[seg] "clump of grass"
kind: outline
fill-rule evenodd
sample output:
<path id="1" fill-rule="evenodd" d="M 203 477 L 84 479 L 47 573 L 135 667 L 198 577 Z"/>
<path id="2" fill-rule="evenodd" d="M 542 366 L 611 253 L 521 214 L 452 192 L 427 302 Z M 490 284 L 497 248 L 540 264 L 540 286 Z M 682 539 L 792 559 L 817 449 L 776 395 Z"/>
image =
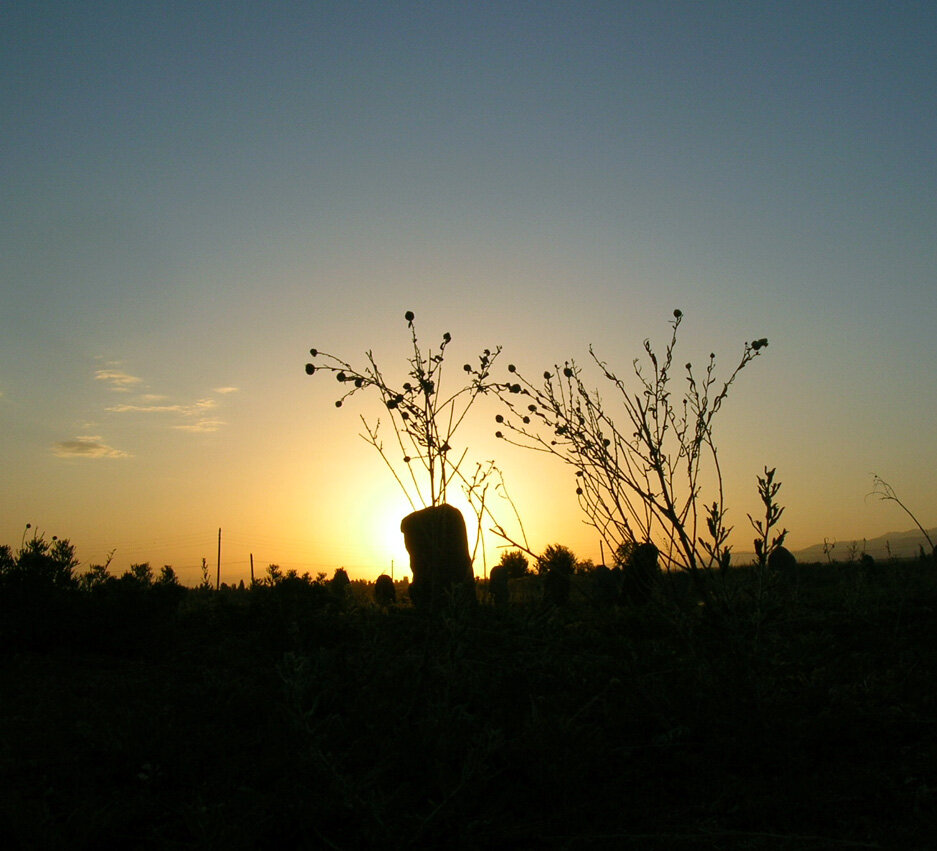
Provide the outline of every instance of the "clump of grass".
<path id="1" fill-rule="evenodd" d="M 929 551 L 933 560 L 937 562 L 937 548 L 927 532 L 917 518 L 905 504 L 897 495 L 892 486 L 877 475 L 873 475 L 873 490 L 870 495 L 873 495 L 882 501 L 892 502 L 899 506 L 909 517 L 914 523 L 919 530 L 929 546 Z"/>

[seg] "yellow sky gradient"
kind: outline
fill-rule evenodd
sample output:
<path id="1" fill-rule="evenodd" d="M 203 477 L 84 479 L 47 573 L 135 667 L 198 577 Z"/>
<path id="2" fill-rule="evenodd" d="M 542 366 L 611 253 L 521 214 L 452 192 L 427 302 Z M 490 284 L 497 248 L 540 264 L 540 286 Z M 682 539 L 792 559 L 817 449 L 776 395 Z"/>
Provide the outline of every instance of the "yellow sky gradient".
<path id="1" fill-rule="evenodd" d="M 186 583 L 198 582 L 202 557 L 214 571 L 218 528 L 223 528 L 222 579 L 235 582 L 271 563 L 313 574 L 345 566 L 354 579 L 406 571 L 399 521 L 409 507 L 373 449 L 360 440 L 358 415 L 378 416 L 376 400 L 363 397 L 335 410 L 335 385 L 303 373 L 312 346 L 360 363 L 370 347 L 382 365 L 403 371 L 408 350 L 404 311 L 414 310 L 424 346 L 450 331 L 453 370 L 488 346 L 531 378 L 572 356 L 585 365 L 590 344 L 625 377 L 647 337 L 662 348 L 674 308 L 684 311 L 678 362 L 702 363 L 715 351 L 720 376 L 732 370 L 744 342 L 767 336 L 769 349 L 741 375 L 716 423 L 735 550 L 752 549 L 746 513 L 759 510 L 755 476 L 776 466 L 790 548 L 875 537 L 911 526 L 897 506 L 866 498 L 879 473 L 929 528 L 937 522 L 936 224 L 937 220 L 937 34 L 929 4 L 834 3 L 756 4 L 365 4 L 349 15 L 346 4 L 245 4 L 237 14 L 209 0 L 196 4 L 0 4 L 0 113 L 8 118 L 0 145 L 0 543 L 19 546 L 26 524 L 73 541 L 84 568 L 114 552 L 113 571 L 141 561 L 173 565 Z M 556 462 L 494 441 L 494 407 L 482 402 L 457 438 L 473 462 L 494 459 L 502 469 L 534 551 L 559 542 L 598 562 L 600 542 L 577 509 L 571 473 Z"/>

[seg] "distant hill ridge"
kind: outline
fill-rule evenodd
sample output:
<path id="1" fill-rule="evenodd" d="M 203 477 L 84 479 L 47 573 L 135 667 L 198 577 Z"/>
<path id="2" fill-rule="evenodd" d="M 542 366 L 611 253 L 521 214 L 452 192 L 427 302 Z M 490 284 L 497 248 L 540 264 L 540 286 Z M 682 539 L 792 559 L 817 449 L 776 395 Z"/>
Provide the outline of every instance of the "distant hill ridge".
<path id="1" fill-rule="evenodd" d="M 857 558 L 864 552 L 876 559 L 899 558 L 908 558 L 917 556 L 922 545 L 927 552 L 928 544 L 920 530 L 916 529 L 900 532 L 890 532 L 876 538 L 863 540 L 835 539 L 835 545 L 828 556 L 835 561 L 844 562 L 849 560 L 853 542 L 856 547 L 855 554 Z M 792 551 L 797 560 L 804 563 L 826 562 L 828 558 L 824 551 L 824 544 L 820 543 L 797 551 Z M 754 560 L 755 556 L 754 552 L 732 551 L 732 562 L 736 565 L 744 565 Z M 937 528 L 930 528 L 927 533 L 933 541 L 937 542 Z"/>

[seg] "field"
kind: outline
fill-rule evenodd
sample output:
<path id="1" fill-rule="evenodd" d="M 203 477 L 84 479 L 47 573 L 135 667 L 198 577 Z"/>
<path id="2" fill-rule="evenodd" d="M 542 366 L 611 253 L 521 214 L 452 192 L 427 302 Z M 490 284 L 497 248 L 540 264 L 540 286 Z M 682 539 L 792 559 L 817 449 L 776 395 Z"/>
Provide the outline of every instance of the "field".
<path id="1" fill-rule="evenodd" d="M 797 577 L 758 576 L 754 569 L 737 568 L 708 608 L 665 587 L 645 604 L 603 604 L 589 596 L 589 577 L 577 577 L 569 604 L 555 607 L 538 601 L 538 578 L 513 580 L 511 605 L 496 608 L 479 583 L 480 606 L 425 615 L 402 603 L 383 609 L 373 603 L 366 583 L 337 588 L 327 582 L 289 579 L 251 589 L 215 591 L 113 583 L 110 593 L 62 592 L 30 611 L 5 602 L 0 658 L 0 842 L 6 848 L 492 848 L 932 848 L 937 846 L 937 574 L 931 561 L 800 566 Z"/>

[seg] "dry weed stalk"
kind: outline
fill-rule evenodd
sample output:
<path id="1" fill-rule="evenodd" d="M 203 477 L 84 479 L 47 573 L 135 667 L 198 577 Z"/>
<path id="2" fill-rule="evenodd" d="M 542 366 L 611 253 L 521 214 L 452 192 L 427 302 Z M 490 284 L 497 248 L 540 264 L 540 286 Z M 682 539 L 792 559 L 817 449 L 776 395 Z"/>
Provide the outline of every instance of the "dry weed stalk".
<path id="1" fill-rule="evenodd" d="M 673 392 L 674 358 L 682 312 L 674 310 L 671 337 L 662 355 L 658 355 L 647 338 L 643 344 L 647 362 L 632 361 L 638 389 L 632 390 L 590 346 L 589 355 L 613 389 L 623 416 L 613 420 L 612 407 L 584 383 L 583 370 L 572 359 L 543 374 L 543 384 L 537 387 L 508 365 L 513 381 L 496 389 L 508 413 L 495 417 L 501 427 L 495 435 L 512 444 L 551 454 L 575 470 L 577 496 L 583 512 L 613 553 L 622 545 L 656 541 L 667 566 L 689 570 L 697 579 L 700 569 L 729 564 L 722 474 L 712 427 L 737 375 L 768 346 L 764 338 L 745 343 L 740 360 L 727 379 L 719 383 L 715 374 L 715 355 L 711 353 L 703 375 L 698 377 L 690 363 L 685 364 L 685 387 L 678 399 Z M 710 482 L 710 496 L 703 500 L 703 479 Z"/>

